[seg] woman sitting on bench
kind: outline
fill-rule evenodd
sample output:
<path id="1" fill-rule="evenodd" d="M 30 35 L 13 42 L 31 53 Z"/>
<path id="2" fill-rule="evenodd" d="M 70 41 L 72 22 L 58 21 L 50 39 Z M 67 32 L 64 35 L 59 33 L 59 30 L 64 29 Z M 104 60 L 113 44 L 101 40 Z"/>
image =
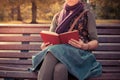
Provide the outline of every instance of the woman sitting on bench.
<path id="1" fill-rule="evenodd" d="M 79 16 L 79 15 L 83 13 L 83 14 L 78 20 L 74 26 L 71 30 L 78 30 L 79 32 L 80 37 L 79 41 L 72 39 L 68 41 L 68 44 L 63 44 L 53 45 L 50 43 L 42 43 L 41 48 L 43 50 L 33 57 L 33 64 L 32 71 L 36 71 L 39 70 L 38 73 L 38 80 L 68 80 L 68 72 L 77 78 L 77 79 L 82 80 L 92 77 L 95 77 L 101 75 L 102 71 L 102 68 L 100 63 L 96 61 L 96 60 L 95 56 L 91 53 L 91 50 L 96 49 L 98 45 L 96 27 L 95 20 L 93 14 L 89 11 L 85 11 L 85 7 L 81 0 L 65 0 L 65 3 L 63 8 L 59 13 L 55 15 L 51 24 L 50 32 L 51 31 L 58 33 L 58 34 L 66 32 L 70 30 L 71 26 L 74 22 Z"/>

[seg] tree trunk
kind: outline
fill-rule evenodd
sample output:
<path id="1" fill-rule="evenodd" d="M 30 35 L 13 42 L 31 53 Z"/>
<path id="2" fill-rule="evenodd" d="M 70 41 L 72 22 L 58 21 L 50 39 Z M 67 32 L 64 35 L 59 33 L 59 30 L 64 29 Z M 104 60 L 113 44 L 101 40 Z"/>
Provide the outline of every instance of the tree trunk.
<path id="1" fill-rule="evenodd" d="M 32 22 L 30 23 L 34 23 L 34 24 L 38 22 L 36 22 L 37 14 L 37 8 L 35 0 L 31 0 L 32 6 Z"/>
<path id="2" fill-rule="evenodd" d="M 13 21 L 14 19 L 14 8 L 12 6 L 10 16 Z"/>
<path id="3" fill-rule="evenodd" d="M 18 21 L 22 21 L 21 10 L 20 9 L 20 5 L 18 5 L 17 8 L 17 19 Z"/>

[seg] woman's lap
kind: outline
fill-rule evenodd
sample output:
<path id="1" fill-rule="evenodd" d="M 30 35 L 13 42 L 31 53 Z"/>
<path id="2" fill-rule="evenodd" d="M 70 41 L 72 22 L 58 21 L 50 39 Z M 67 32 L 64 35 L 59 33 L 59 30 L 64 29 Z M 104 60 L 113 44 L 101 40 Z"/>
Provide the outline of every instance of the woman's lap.
<path id="1" fill-rule="evenodd" d="M 47 53 L 47 52 L 51 52 L 58 60 L 66 66 L 69 72 L 78 78 L 81 79 L 88 77 L 95 76 L 101 74 L 101 67 L 100 63 L 96 61 L 95 56 L 91 53 L 87 51 L 81 50 L 77 48 L 73 47 L 69 45 L 63 44 L 59 45 L 56 45 L 48 47 L 47 49 L 41 52 L 37 55 L 39 60 L 41 58 L 43 59 Z M 41 61 L 37 62 L 40 64 Z M 95 74 L 97 75 L 92 75 Z M 41 55 L 43 56 L 40 56 Z M 96 71 L 97 70 L 99 71 Z"/>

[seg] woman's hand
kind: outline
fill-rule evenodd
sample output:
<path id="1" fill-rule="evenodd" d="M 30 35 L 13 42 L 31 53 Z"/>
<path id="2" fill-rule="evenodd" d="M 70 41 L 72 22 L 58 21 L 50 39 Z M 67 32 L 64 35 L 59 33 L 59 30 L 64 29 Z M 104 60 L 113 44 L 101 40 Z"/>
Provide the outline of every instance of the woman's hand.
<path id="1" fill-rule="evenodd" d="M 41 45 L 41 47 L 40 47 L 42 50 L 48 47 L 49 46 L 54 45 L 49 43 L 50 42 L 44 43 L 44 41 Z"/>
<path id="2" fill-rule="evenodd" d="M 68 43 L 73 46 L 84 50 L 92 50 L 97 48 L 98 46 L 98 41 L 96 40 L 89 41 L 88 43 L 84 43 L 81 39 L 79 41 L 72 39 L 71 40 L 70 39 Z"/>
<path id="3" fill-rule="evenodd" d="M 83 49 L 84 50 L 88 50 L 89 47 L 88 44 L 84 43 L 81 39 L 78 41 L 74 39 L 70 39 L 68 43 L 73 46 L 77 48 Z"/>

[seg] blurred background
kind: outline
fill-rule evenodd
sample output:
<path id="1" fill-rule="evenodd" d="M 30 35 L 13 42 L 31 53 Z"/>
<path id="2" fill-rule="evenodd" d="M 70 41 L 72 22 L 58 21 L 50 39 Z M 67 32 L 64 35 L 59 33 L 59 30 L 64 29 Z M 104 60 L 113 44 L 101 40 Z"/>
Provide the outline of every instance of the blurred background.
<path id="1" fill-rule="evenodd" d="M 61 11 L 62 5 L 63 7 L 64 0 L 0 0 L 0 24 L 20 24 L 24 23 L 31 24 L 37 24 L 50 23 L 55 13 L 57 13 L 60 9 Z M 120 23 L 120 1 L 118 0 L 83 0 L 92 11 L 93 9 L 94 14 L 96 18 L 96 20 L 99 24 L 101 21 L 102 23 L 109 22 Z"/>

